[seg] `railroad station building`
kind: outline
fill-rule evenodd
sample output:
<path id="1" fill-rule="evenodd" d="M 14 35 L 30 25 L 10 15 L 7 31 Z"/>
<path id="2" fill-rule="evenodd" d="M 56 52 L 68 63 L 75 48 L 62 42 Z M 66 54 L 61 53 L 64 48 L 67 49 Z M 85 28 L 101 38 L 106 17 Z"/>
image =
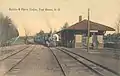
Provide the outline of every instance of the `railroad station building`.
<path id="1" fill-rule="evenodd" d="M 61 43 L 62 46 L 76 48 L 85 48 L 87 47 L 87 43 L 88 35 L 87 37 L 88 29 L 88 20 L 86 19 L 82 20 L 82 16 L 79 16 L 79 22 L 76 23 L 72 25 L 67 28 L 57 32 L 59 34 Z M 103 37 L 107 30 L 108 31 L 115 31 L 115 29 L 102 24 L 91 21 L 89 21 L 90 27 L 90 32 L 89 43 L 89 47 L 96 48 L 103 48 L 104 46 L 104 44 Z"/>

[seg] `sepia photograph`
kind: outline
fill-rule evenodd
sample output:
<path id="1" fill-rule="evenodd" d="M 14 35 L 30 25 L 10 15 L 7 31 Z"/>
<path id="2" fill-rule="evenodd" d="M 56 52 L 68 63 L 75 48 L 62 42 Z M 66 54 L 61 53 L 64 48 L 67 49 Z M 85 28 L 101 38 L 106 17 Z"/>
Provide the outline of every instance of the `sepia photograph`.
<path id="1" fill-rule="evenodd" d="M 0 76 L 120 76 L 120 0 L 0 0 Z"/>

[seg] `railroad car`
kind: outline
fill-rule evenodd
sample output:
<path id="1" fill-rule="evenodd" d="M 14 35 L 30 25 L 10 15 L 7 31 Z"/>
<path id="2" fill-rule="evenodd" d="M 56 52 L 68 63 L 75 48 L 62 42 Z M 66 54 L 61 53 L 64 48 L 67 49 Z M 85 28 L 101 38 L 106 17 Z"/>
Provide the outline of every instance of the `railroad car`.
<path id="1" fill-rule="evenodd" d="M 34 38 L 34 42 L 38 44 L 41 44 L 46 46 L 53 47 L 57 46 L 57 41 L 55 40 L 57 40 L 55 36 L 52 34 L 51 34 L 47 33 L 49 34 L 40 35 L 36 35 Z"/>
<path id="2" fill-rule="evenodd" d="M 46 45 L 46 44 L 45 41 L 46 43 L 44 36 L 40 35 L 36 35 L 34 38 L 34 42 L 38 44 Z"/>

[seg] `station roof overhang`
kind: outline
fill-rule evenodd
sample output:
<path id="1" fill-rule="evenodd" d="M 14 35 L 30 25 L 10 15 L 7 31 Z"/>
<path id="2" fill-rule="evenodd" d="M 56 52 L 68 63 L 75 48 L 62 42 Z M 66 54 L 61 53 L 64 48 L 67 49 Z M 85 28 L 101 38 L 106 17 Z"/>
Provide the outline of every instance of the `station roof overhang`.
<path id="1" fill-rule="evenodd" d="M 69 26 L 69 27 L 64 29 L 57 32 L 58 33 L 66 31 L 70 31 L 79 32 L 86 32 L 88 29 L 88 20 L 84 19 L 86 20 L 81 21 L 76 23 L 71 26 Z M 103 32 L 108 31 L 115 31 L 115 29 L 105 25 L 91 21 L 89 21 L 90 25 L 90 30 L 99 31 L 105 31 Z"/>

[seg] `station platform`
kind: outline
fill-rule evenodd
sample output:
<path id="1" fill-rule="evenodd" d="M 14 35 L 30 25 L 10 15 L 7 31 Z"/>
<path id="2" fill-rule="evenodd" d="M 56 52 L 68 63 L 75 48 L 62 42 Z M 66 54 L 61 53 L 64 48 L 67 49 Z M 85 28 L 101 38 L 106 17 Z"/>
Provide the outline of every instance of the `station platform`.
<path id="1" fill-rule="evenodd" d="M 77 48 L 67 48 L 68 50 L 74 52 L 83 56 L 93 61 L 105 66 L 115 71 L 120 73 L 120 49 L 104 48 L 106 49 L 90 49 L 88 52 L 87 49 Z"/>

